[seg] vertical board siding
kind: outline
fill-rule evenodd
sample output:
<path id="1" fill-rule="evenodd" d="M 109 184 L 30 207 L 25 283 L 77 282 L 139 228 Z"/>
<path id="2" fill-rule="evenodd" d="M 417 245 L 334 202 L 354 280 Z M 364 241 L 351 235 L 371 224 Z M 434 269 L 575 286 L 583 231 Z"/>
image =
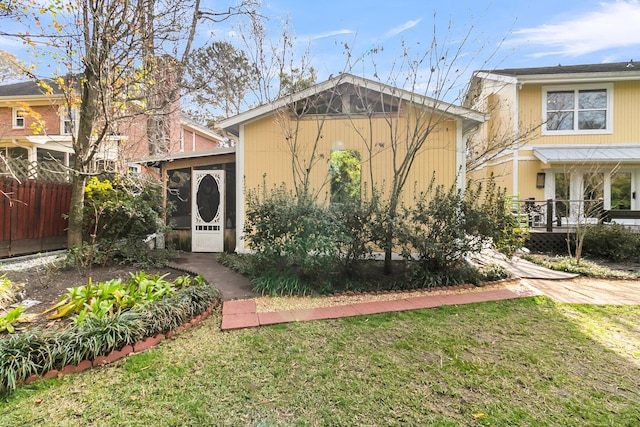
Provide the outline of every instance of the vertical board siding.
<path id="1" fill-rule="evenodd" d="M 609 134 L 590 134 L 560 135 L 542 135 L 540 125 L 543 120 L 542 113 L 542 87 L 551 85 L 533 84 L 524 86 L 519 93 L 519 112 L 521 121 L 520 126 L 523 133 L 528 128 L 535 129 L 530 144 L 614 144 L 637 143 L 640 132 L 640 120 L 636 120 L 640 112 L 640 81 L 621 81 L 614 82 L 613 97 L 613 132 Z"/>
<path id="2" fill-rule="evenodd" d="M 311 170 L 311 190 L 319 196 L 319 200 L 328 200 L 329 188 L 329 160 L 332 149 L 339 145 L 347 150 L 359 150 L 362 156 L 362 193 L 371 196 L 371 169 L 376 188 L 387 192 L 393 179 L 393 162 L 392 141 L 396 141 L 399 148 L 397 156 L 401 158 L 404 154 L 402 146 L 416 124 L 407 122 L 406 118 L 328 118 L 293 120 L 271 116 L 245 125 L 245 189 L 253 192 L 266 182 L 268 188 L 284 183 L 288 189 L 293 190 L 292 155 L 285 135 L 290 134 L 290 141 L 297 141 L 299 159 L 310 159 L 313 146 L 317 142 L 316 160 Z M 416 158 L 404 188 L 403 201 L 412 205 L 415 190 L 425 191 L 435 174 L 435 183 L 448 187 L 454 184 L 458 173 L 456 169 L 456 121 L 441 119 L 430 134 L 426 143 Z M 376 148 L 370 160 L 367 145 L 371 141 Z"/>
<path id="3" fill-rule="evenodd" d="M 61 249 L 66 247 L 66 230 L 69 222 L 64 218 L 69 213 L 71 190 L 71 185 L 64 183 L 56 183 L 40 181 L 20 181 L 8 179 L 0 179 L 0 244 L 0 256 L 11 256 L 53 249 Z"/>

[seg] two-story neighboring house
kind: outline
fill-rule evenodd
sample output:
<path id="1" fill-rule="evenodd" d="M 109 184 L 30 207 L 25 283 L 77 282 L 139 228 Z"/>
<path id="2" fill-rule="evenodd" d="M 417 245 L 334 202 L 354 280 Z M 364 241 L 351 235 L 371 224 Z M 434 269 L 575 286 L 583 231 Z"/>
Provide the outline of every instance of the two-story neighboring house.
<path id="1" fill-rule="evenodd" d="M 72 135 L 75 111 L 66 109 L 64 95 L 56 90 L 46 96 L 46 90 L 30 81 L 0 86 L 0 152 L 8 162 L 0 164 L 0 172 L 7 173 L 10 166 L 13 173 L 22 178 L 50 172 L 54 177 L 56 172 L 60 173 L 73 162 Z M 55 87 L 50 80 L 49 86 Z"/>
<path id="2" fill-rule="evenodd" d="M 6 161 L 0 161 L 0 174 L 9 176 L 9 170 L 20 178 L 35 178 L 58 181 L 66 180 L 67 175 L 64 169 L 73 165 L 74 153 L 72 145 L 72 135 L 75 131 L 77 110 L 67 108 L 64 95 L 52 81 L 45 82 L 54 90 L 49 94 L 37 83 L 29 81 L 0 86 L 0 154 Z M 95 156 L 93 168 L 97 172 L 104 170 L 142 172 L 143 166 L 135 160 L 148 157 L 148 144 L 146 130 L 147 116 L 132 103 L 128 119 L 120 121 L 104 140 Z M 216 149 L 225 138 L 180 114 L 179 103 L 172 107 L 171 117 L 167 121 L 167 140 L 163 149 L 169 153 Z"/>
<path id="3" fill-rule="evenodd" d="M 476 71 L 473 76 L 467 98 L 467 106 L 487 113 L 490 119 L 469 138 L 468 168 L 474 170 L 470 175 L 480 179 L 493 174 L 498 184 L 519 199 L 553 200 L 566 200 L 554 204 L 554 217 L 569 223 L 581 217 L 593 216 L 589 210 L 598 200 L 603 209 L 640 210 L 640 65 L 631 62 Z"/>

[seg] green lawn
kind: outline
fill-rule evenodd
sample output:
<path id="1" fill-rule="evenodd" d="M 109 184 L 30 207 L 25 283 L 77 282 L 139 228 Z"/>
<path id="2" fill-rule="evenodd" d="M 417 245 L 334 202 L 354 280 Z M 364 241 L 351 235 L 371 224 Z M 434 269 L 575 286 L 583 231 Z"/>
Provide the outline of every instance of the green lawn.
<path id="1" fill-rule="evenodd" d="M 21 387 L 13 394 L 0 398 L 0 426 L 67 425 L 265 426 L 284 425 L 370 426 L 407 425 L 575 426 L 636 425 L 640 423 L 640 307 L 558 305 L 544 297 L 508 301 L 284 325 L 221 333 L 218 315 L 149 351 L 104 368 Z"/>

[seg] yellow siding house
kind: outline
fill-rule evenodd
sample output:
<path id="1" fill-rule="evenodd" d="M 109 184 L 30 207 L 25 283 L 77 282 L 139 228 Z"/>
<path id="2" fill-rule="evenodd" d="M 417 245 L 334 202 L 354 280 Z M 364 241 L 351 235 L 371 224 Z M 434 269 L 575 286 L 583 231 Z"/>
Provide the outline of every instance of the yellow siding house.
<path id="1" fill-rule="evenodd" d="M 334 152 L 349 151 L 357 154 L 357 158 L 361 163 L 361 191 L 363 196 L 370 195 L 373 188 L 388 191 L 406 151 L 419 146 L 402 194 L 404 203 L 411 203 L 415 190 L 425 190 L 434 176 L 437 183 L 462 187 L 466 179 L 465 172 L 466 147 L 464 135 L 485 121 L 484 114 L 349 74 L 341 74 L 324 82 L 222 121 L 219 126 L 237 139 L 235 147 L 235 174 L 236 190 L 234 220 L 237 252 L 245 251 L 241 237 L 244 226 L 245 198 L 248 191 L 257 190 L 266 182 L 268 187 L 284 184 L 291 190 L 305 188 L 322 202 L 330 203 L 331 198 L 329 180 L 330 160 Z"/>
<path id="2" fill-rule="evenodd" d="M 480 179 L 493 174 L 501 186 L 521 200 L 528 199 L 565 201 L 554 205 L 554 216 L 568 223 L 589 215 L 588 206 L 595 206 L 592 201 L 601 201 L 600 205 L 607 210 L 640 210 L 640 65 L 631 61 L 618 63 L 476 71 L 472 79 L 465 106 L 485 112 L 489 117 L 486 123 L 469 134 L 468 170 L 471 175 Z"/>

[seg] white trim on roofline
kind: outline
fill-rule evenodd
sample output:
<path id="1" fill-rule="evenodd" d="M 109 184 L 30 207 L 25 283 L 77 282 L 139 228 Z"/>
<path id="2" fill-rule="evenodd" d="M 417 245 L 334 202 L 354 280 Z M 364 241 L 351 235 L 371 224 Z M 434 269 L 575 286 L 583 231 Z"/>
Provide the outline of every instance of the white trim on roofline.
<path id="1" fill-rule="evenodd" d="M 223 129 L 255 120 L 290 104 L 325 91 L 343 83 L 348 83 L 366 88 L 423 106 L 426 106 L 449 116 L 459 117 L 479 123 L 486 121 L 487 115 L 467 108 L 458 106 L 425 96 L 349 74 L 343 73 L 338 76 L 317 84 L 311 87 L 287 96 L 278 99 L 274 101 L 221 121 L 218 126 Z"/>
<path id="2" fill-rule="evenodd" d="M 473 77 L 481 79 L 487 79 L 496 81 L 502 83 L 510 84 L 514 84 L 518 83 L 518 79 L 515 77 L 504 75 L 496 74 L 489 72 L 482 71 L 478 71 L 473 74 Z"/>
<path id="3" fill-rule="evenodd" d="M 517 77 L 519 83 L 525 84 L 564 83 L 572 84 L 573 83 L 587 83 L 621 81 L 640 80 L 640 73 L 620 72 L 593 72 L 591 73 L 576 73 L 570 74 L 566 73 L 539 75 L 522 75 Z"/>
<path id="4" fill-rule="evenodd" d="M 181 127 L 194 131 L 194 133 L 198 133 L 223 142 L 225 138 L 221 135 L 215 132 L 203 125 L 185 116 L 181 116 L 180 121 Z"/>

